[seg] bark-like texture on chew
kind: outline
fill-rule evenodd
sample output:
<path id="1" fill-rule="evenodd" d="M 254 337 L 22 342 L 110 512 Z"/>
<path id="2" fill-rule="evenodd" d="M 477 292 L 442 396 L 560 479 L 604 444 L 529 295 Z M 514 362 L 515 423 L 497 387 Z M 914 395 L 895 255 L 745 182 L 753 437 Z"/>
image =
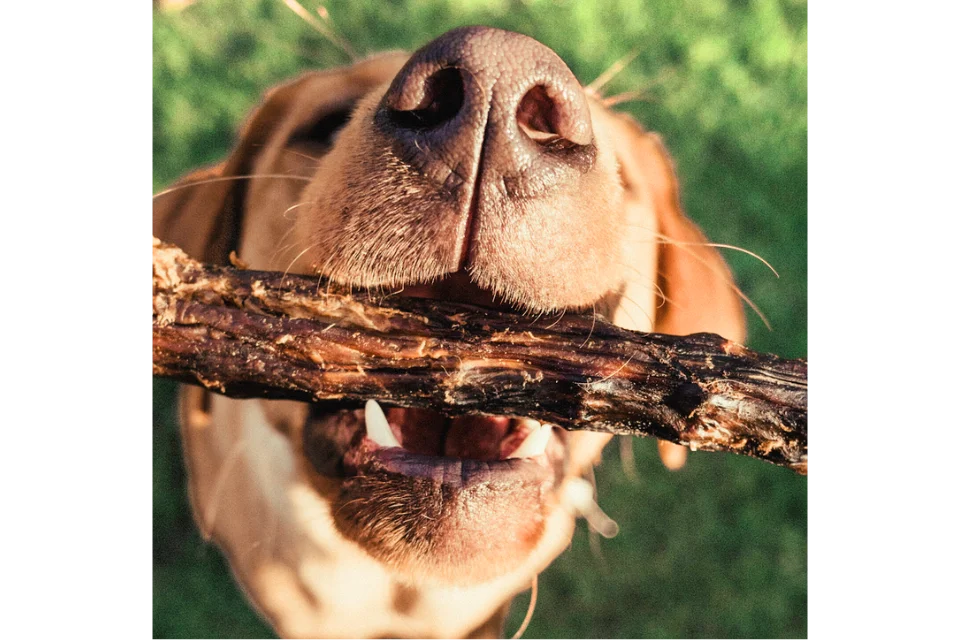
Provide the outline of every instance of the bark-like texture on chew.
<path id="1" fill-rule="evenodd" d="M 528 316 L 439 301 L 369 294 L 344 295 L 325 292 L 327 284 L 315 278 L 201 265 L 175 247 L 154 241 L 154 374 L 204 386 L 233 397 L 261 397 L 305 400 L 378 400 L 405 407 L 425 407 L 451 414 L 478 413 L 527 417 L 568 428 L 632 435 L 651 435 L 699 450 L 726 451 L 750 456 L 806 473 L 807 363 L 755 352 L 711 333 L 683 337 L 626 331 L 590 316 L 570 314 L 536 320 Z"/>

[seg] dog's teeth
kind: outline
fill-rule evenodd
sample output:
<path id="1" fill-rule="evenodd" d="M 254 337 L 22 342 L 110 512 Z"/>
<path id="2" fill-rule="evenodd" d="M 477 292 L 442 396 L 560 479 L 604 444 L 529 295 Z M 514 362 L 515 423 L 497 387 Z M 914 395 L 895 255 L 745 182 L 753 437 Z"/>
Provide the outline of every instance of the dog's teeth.
<path id="1" fill-rule="evenodd" d="M 517 449 L 507 456 L 507 458 L 523 458 L 532 457 L 544 453 L 547 444 L 552 433 L 552 427 L 548 423 L 537 427 L 530 433 Z"/>
<path id="2" fill-rule="evenodd" d="M 378 445 L 385 448 L 396 447 L 400 447 L 401 445 L 392 431 L 381 407 L 375 400 L 371 399 L 366 402 L 364 413 L 367 435 L 372 440 Z"/>

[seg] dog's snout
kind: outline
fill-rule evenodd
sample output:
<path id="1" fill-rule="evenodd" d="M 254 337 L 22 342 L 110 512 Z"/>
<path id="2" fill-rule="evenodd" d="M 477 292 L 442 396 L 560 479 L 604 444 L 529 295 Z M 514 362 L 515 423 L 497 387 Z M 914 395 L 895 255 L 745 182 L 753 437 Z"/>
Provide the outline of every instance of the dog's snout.
<path id="1" fill-rule="evenodd" d="M 470 282 L 496 301 L 539 311 L 589 306 L 620 286 L 623 187 L 605 121 L 592 119 L 601 107 L 591 103 L 571 70 L 550 48 L 524 35 L 485 27 L 464 27 L 444 34 L 409 57 L 382 91 L 360 102 L 317 174 L 325 177 L 315 182 L 306 195 L 316 214 L 302 217 L 313 245 L 310 255 L 318 271 L 337 281 L 363 287 L 406 286 L 434 283 L 453 274 L 468 274 Z"/>
<path id="2" fill-rule="evenodd" d="M 551 49 L 521 34 L 480 27 L 469 27 L 451 31 L 416 52 L 396 77 L 383 99 L 377 118 L 383 132 L 394 139 L 401 158 L 450 187 L 484 181 L 502 185 L 507 195 L 540 193 L 558 181 L 566 170 L 587 171 L 594 157 L 592 124 L 586 98 L 575 76 Z"/>

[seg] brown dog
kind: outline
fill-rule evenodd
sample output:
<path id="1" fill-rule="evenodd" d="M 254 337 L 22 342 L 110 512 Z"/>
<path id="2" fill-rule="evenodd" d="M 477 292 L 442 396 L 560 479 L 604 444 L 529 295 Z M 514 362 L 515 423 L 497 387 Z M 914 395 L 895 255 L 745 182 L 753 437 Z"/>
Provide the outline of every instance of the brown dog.
<path id="1" fill-rule="evenodd" d="M 708 330 L 742 342 L 745 322 L 727 267 L 681 210 L 674 171 L 659 139 L 627 117 L 609 111 L 582 88 L 557 54 L 527 36 L 486 28 L 464 28 L 449 32 L 413 54 L 383 54 L 344 68 L 308 74 L 270 91 L 242 129 L 239 145 L 223 164 L 191 175 L 155 202 L 155 235 L 208 262 L 226 262 L 233 249 L 250 268 L 322 274 L 337 284 L 523 310 L 549 324 L 549 314 L 585 309 L 629 329 L 683 334 Z M 201 529 L 222 547 L 239 582 L 262 613 L 286 636 L 457 636 L 500 633 L 506 603 L 569 544 L 577 507 L 571 480 L 590 468 L 610 436 L 542 427 L 532 421 L 493 416 L 447 417 L 427 411 L 327 405 L 228 399 L 192 387 L 182 392 L 183 433 L 195 516 Z"/>

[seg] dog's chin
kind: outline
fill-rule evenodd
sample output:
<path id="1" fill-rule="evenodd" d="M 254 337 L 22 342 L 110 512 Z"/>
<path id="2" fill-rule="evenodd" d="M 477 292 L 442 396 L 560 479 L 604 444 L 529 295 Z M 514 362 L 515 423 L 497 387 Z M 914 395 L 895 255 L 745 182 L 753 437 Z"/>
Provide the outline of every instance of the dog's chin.
<path id="1" fill-rule="evenodd" d="M 565 431 L 528 420 L 488 416 L 447 417 L 428 410 L 389 408 L 382 414 L 397 442 L 384 442 L 384 435 L 371 425 L 366 413 L 381 411 L 368 405 L 362 409 L 340 408 L 317 411 L 304 432 L 304 452 L 314 469 L 325 477 L 338 479 L 338 487 L 329 498 L 336 528 L 401 578 L 409 582 L 460 585 L 483 583 L 513 572 L 525 565 L 544 535 L 563 468 Z"/>

